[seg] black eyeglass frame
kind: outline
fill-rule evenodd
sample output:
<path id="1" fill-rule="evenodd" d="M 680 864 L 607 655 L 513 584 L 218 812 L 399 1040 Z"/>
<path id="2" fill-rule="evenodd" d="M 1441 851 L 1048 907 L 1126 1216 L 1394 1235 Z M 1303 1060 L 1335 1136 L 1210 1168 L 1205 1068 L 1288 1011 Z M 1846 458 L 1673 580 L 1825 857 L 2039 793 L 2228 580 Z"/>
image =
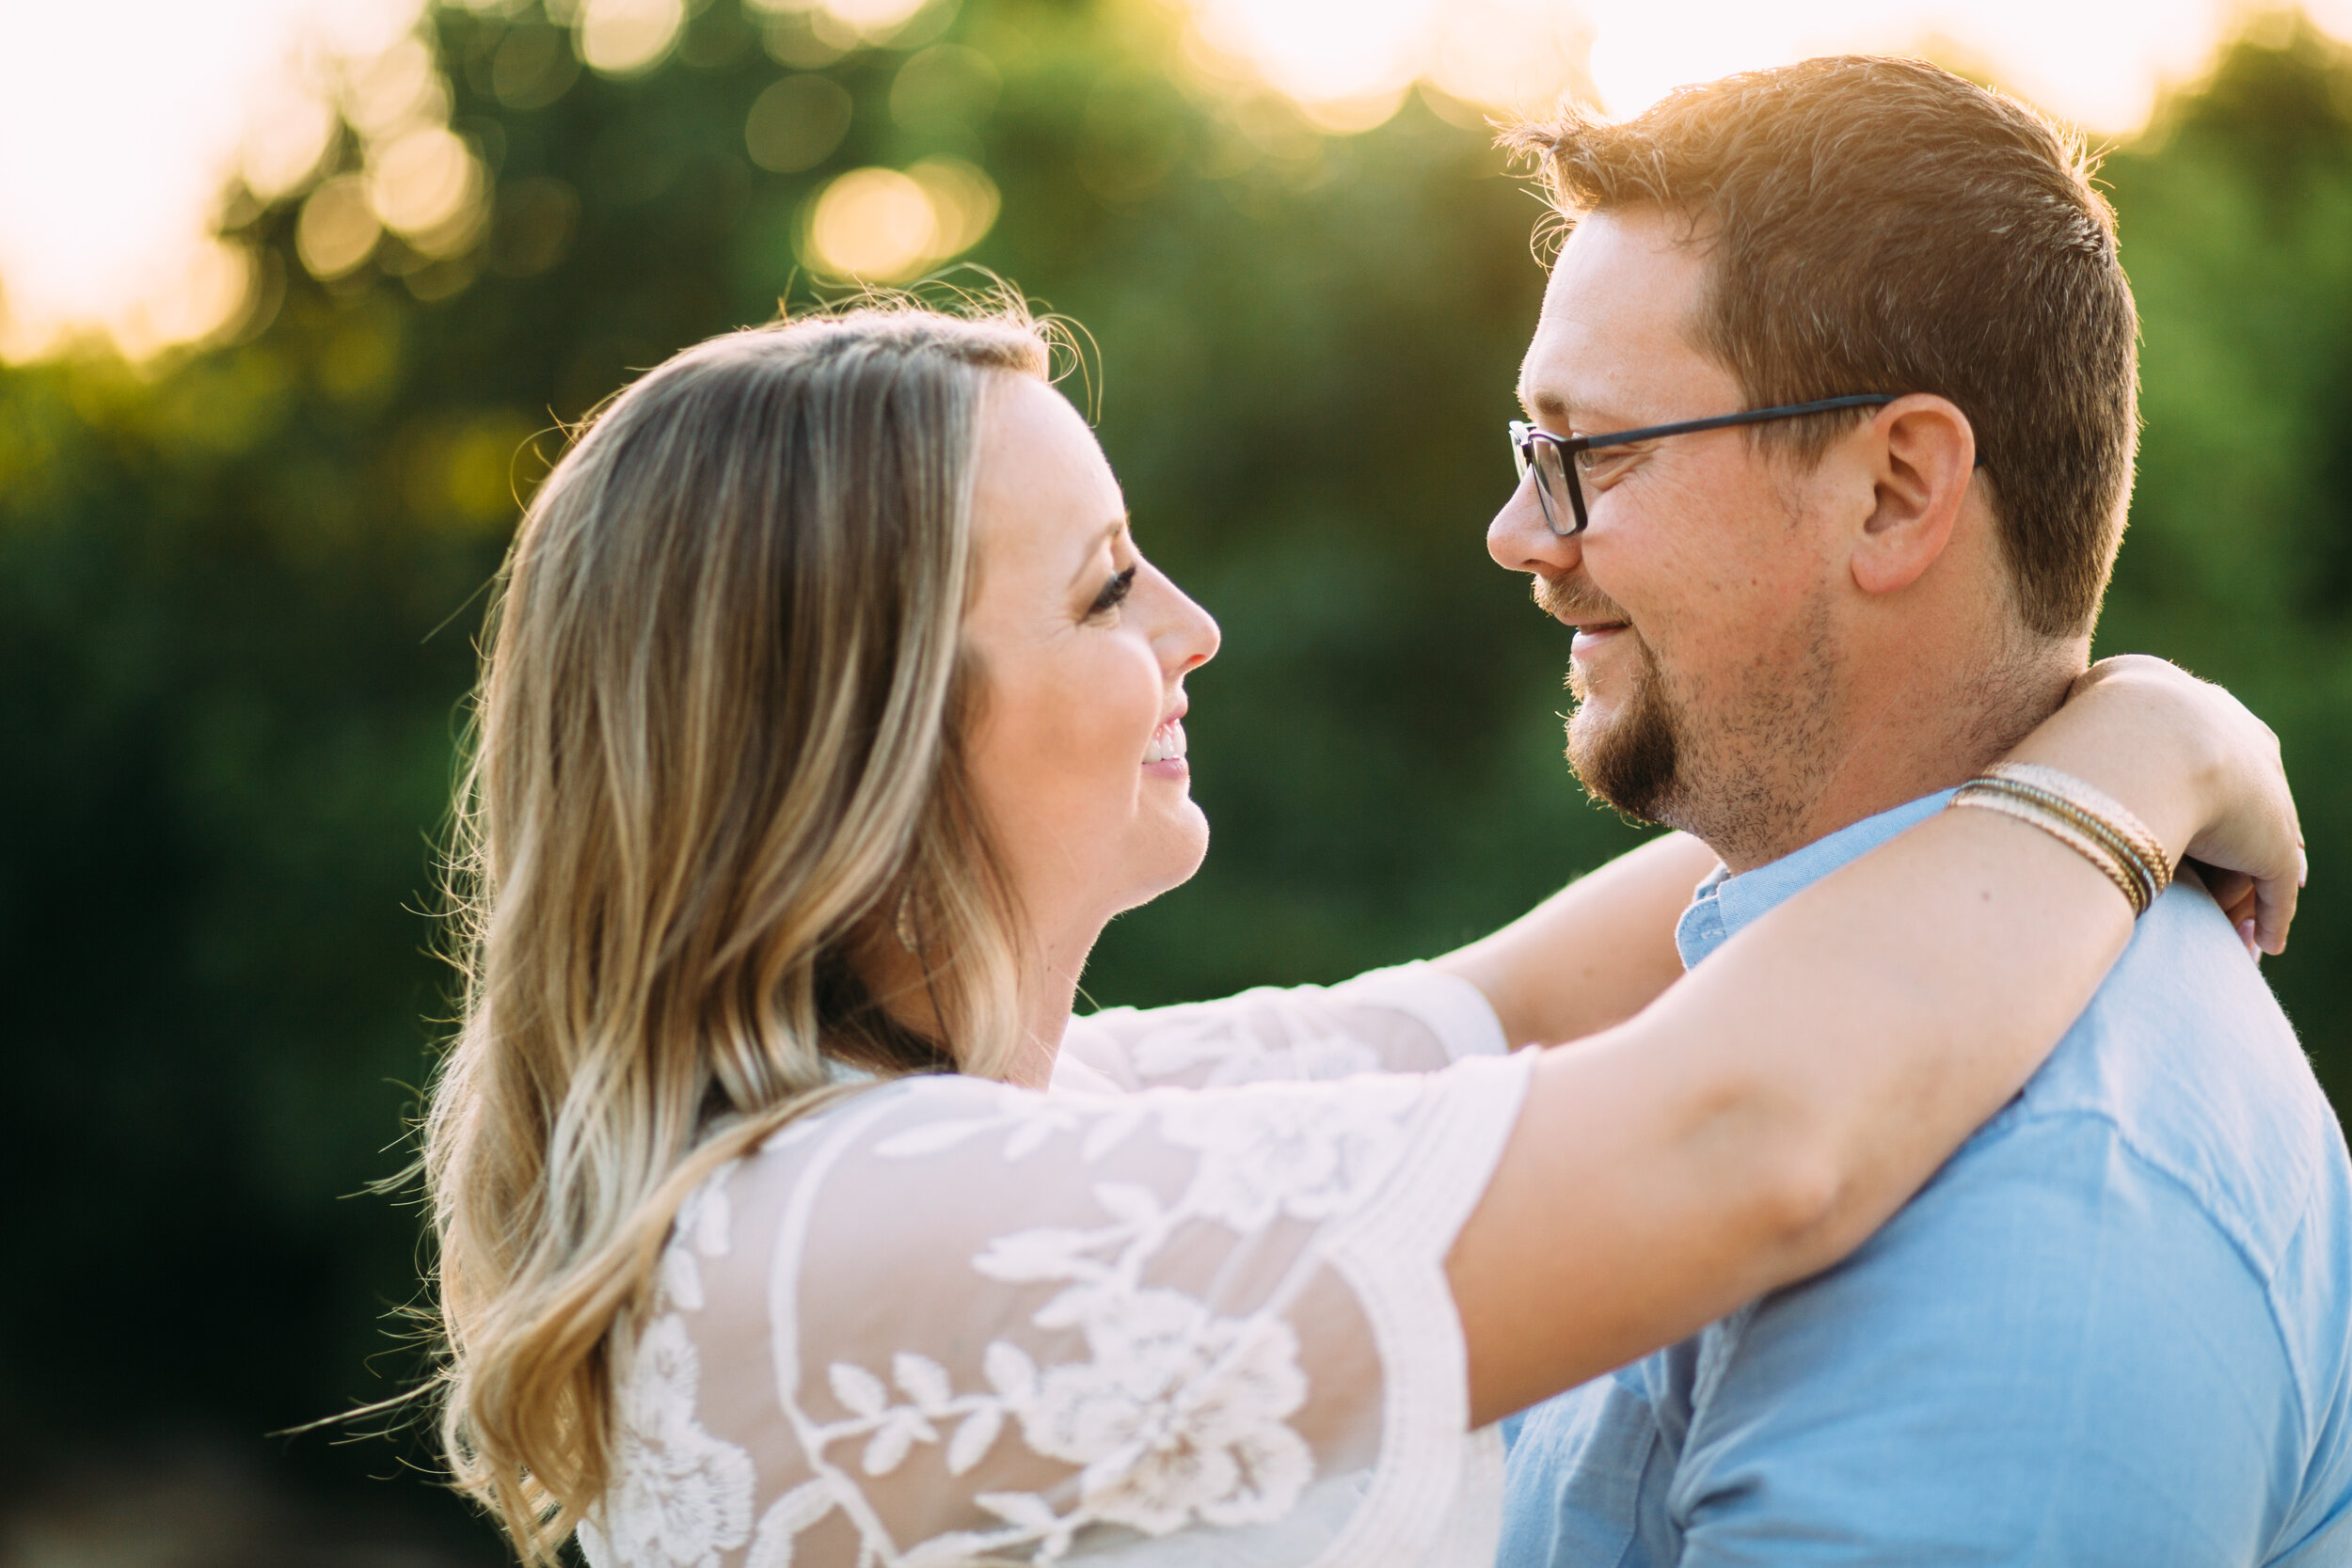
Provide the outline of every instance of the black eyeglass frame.
<path id="1" fill-rule="evenodd" d="M 1860 407 L 1882 406 L 1898 400 L 1896 394 L 1860 394 L 1585 436 L 1560 436 L 1523 420 L 1509 420 L 1509 430 L 1519 479 L 1523 482 L 1532 467 L 1537 472 L 1536 496 L 1548 528 L 1557 538 L 1574 537 L 1588 526 L 1588 514 L 1573 459 L 1577 453 L 1598 448 L 1629 444 L 1662 437 Z M 1556 472 L 1572 514 L 1573 527 L 1562 529 L 1551 474 Z M 1550 466 L 1542 461 L 1546 451 L 1553 457 Z"/>

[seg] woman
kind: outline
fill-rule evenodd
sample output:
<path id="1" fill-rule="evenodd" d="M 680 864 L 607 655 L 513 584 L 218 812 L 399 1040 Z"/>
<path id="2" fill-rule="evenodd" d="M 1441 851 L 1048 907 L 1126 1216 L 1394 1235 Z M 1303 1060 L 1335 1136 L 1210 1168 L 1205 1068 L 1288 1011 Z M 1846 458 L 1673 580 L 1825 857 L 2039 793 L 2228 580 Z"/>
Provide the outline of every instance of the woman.
<path id="1" fill-rule="evenodd" d="M 2130 911 L 2089 854 L 1993 812 L 1947 811 L 1788 905 L 1644 1008 L 1677 974 L 1666 931 L 1703 862 L 1685 841 L 1647 847 L 1464 955 L 1320 991 L 1070 1022 L 1078 969 L 1105 920 L 1189 877 L 1207 842 L 1184 764 L 1184 677 L 1216 650 L 1214 623 L 1136 553 L 1115 482 L 1082 420 L 1047 383 L 1044 338 L 1019 315 L 961 321 L 914 309 L 861 311 L 722 339 L 682 354 L 617 398 L 548 480 L 516 543 L 485 664 L 464 822 L 469 1004 L 427 1126 L 449 1352 L 446 1433 L 458 1476 L 532 1557 L 575 1528 L 600 1567 L 1060 1561 L 1471 1562 L 1492 1543 L 1497 1418 L 1647 1351 L 1858 1245 L 2039 1065 L 2127 940 Z M 2274 951 L 2292 910 L 2296 832 L 2268 733 L 2222 693 L 2146 663 L 2106 671 L 2014 754 L 2105 788 L 2145 820 L 2164 852 L 2226 866 Z"/>

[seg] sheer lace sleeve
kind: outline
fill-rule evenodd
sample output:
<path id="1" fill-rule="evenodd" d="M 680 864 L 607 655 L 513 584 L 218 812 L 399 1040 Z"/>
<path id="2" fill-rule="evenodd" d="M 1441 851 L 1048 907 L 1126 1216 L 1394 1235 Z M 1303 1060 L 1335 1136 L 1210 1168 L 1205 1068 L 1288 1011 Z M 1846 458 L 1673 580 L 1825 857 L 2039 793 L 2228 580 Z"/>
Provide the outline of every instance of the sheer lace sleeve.
<path id="1" fill-rule="evenodd" d="M 1330 1079 L 1380 1071 L 1432 1071 L 1466 1056 L 1502 1053 L 1507 1046 L 1491 1006 L 1474 984 L 1420 962 L 1370 973 L 1335 987 L 1259 988 L 1218 1001 L 1150 1009 L 1112 1008 L 1071 1020 L 1053 1079 L 1056 1089 L 1132 1090 L 1156 1085 L 1212 1086 L 1274 1079 Z"/>
<path id="2" fill-rule="evenodd" d="M 704 1186 L 682 1212 L 661 1265 L 660 1296 L 622 1370 L 616 1482 L 581 1541 L 595 1568 L 725 1568 L 1094 1562 L 1194 1568 L 1411 1568 L 1489 1560 L 1499 1516 L 1500 1447 L 1492 1429 L 1469 1433 L 1465 1353 L 1442 1263 L 1517 1119 L 1531 1058 L 1501 1056 L 1430 1073 L 1122 1095 L 1040 1094 L 967 1078 L 930 1078 L 883 1086 L 794 1126 Z"/>

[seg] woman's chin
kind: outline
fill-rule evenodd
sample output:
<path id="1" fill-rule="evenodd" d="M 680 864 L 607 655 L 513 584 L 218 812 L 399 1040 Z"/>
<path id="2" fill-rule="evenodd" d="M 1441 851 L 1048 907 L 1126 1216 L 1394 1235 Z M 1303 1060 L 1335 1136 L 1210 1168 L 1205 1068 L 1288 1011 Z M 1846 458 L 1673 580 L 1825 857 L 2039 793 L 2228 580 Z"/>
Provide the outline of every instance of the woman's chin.
<path id="1" fill-rule="evenodd" d="M 1135 856 L 1129 886 L 1133 890 L 1121 907 L 1130 910 L 1146 904 L 1189 880 L 1202 865 L 1209 843 L 1209 825 L 1199 805 L 1187 798 L 1152 836 L 1147 851 Z"/>

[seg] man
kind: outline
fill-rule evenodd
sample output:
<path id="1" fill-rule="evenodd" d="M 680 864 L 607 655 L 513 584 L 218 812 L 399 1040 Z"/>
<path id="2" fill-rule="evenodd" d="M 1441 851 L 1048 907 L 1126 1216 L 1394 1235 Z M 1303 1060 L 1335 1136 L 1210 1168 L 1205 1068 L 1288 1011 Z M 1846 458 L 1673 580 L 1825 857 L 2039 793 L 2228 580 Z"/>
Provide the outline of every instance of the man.
<path id="1" fill-rule="evenodd" d="M 1499 563 L 1533 575 L 1538 604 L 1573 627 L 1569 756 L 1590 791 L 1629 813 L 1686 829 L 1722 857 L 1677 927 L 1685 964 L 1698 962 L 1770 908 L 1931 812 L 2056 705 L 2078 673 L 2122 526 L 2136 440 L 2136 317 L 2106 209 L 2078 151 L 2032 113 L 1922 63 L 1836 57 L 1690 88 L 1621 125 L 1571 117 L 1520 130 L 1570 224 L 1522 375 L 1529 474 L 1488 532 Z M 2342 1135 L 2246 944 L 2187 878 L 2158 901 L 2098 998 L 2033 1084 L 1852 1259 L 1515 1422 L 1502 1562 L 1511 1565 L 1910 1564 L 2352 1564 L 2352 1180 Z M 1837 399 L 1841 407 L 1576 450 L 1554 441 Z"/>

